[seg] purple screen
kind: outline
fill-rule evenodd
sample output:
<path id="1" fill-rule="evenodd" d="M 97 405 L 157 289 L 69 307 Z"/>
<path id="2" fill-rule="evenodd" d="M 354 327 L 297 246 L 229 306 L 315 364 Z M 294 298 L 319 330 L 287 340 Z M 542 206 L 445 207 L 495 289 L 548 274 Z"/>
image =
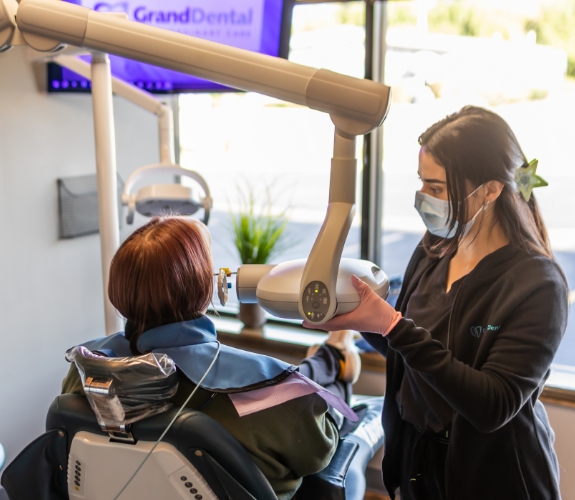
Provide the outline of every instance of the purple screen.
<path id="1" fill-rule="evenodd" d="M 128 13 L 128 19 L 217 42 L 273 56 L 288 56 L 280 53 L 282 30 L 282 19 L 284 0 L 127 0 L 104 2 L 97 0 L 67 0 L 70 2 L 102 12 L 118 11 Z M 225 86 L 174 71 L 110 55 L 111 70 L 114 76 L 152 92 L 163 92 L 223 90 Z M 68 69 L 51 66 L 49 73 L 49 86 L 51 91 L 81 91 L 90 89 L 90 82 Z M 82 58 L 89 62 L 91 57 L 87 56 Z"/>

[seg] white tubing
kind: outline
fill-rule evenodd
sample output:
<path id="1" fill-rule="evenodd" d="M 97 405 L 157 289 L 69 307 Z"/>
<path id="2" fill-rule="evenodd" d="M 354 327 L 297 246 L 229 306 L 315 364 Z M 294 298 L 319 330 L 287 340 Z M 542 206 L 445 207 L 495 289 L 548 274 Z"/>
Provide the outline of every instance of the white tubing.
<path id="1" fill-rule="evenodd" d="M 88 16 L 90 9 L 80 7 L 73 4 L 61 1 L 55 1 L 51 0 L 38 2 L 28 5 L 19 4 L 17 15 L 17 24 L 23 33 L 30 33 L 60 41 L 77 46 L 81 46 L 85 35 L 88 21 Z M 61 33 L 65 33 L 65 39 L 61 37 Z"/>
<path id="2" fill-rule="evenodd" d="M 111 77 L 109 59 L 106 54 L 94 53 L 92 57 L 91 74 L 95 137 L 98 195 L 98 203 L 104 300 L 105 324 L 106 336 L 123 330 L 122 321 L 108 298 L 108 287 L 110 263 L 120 243 L 118 203 L 115 137 L 115 130 L 113 116 Z"/>
<path id="3" fill-rule="evenodd" d="M 244 50 L 119 18 L 112 19 L 104 14 L 90 11 L 84 46 L 96 48 L 125 57 L 193 75 L 233 87 L 271 95 L 281 99 L 305 105 L 305 94 L 308 82 L 316 69 L 300 66 L 292 69 L 288 61 Z"/>

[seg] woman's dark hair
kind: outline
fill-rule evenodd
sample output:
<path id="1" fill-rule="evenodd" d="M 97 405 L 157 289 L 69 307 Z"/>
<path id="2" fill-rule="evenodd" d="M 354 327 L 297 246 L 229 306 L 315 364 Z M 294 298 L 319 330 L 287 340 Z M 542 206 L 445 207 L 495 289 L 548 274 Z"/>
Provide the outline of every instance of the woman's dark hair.
<path id="1" fill-rule="evenodd" d="M 455 251 L 464 233 L 465 223 L 470 219 L 465 201 L 469 193 L 488 181 L 494 180 L 502 183 L 504 187 L 494 206 L 494 222 L 498 222 L 513 247 L 522 249 L 530 253 L 534 252 L 552 258 L 552 254 L 546 229 L 534 196 L 527 203 L 519 192 L 515 181 L 516 169 L 529 165 L 527 159 L 509 125 L 497 114 L 482 108 L 467 105 L 459 111 L 450 115 L 428 128 L 419 138 L 419 143 L 446 172 L 446 183 L 450 204 L 450 231 L 459 223 L 453 238 L 433 243 L 433 237 L 428 233 L 424 239 L 424 245 L 429 255 L 440 256 Z"/>
<path id="2" fill-rule="evenodd" d="M 128 237 L 116 253 L 111 263 L 108 287 L 108 293 L 111 303 L 128 321 L 126 332 L 131 331 L 130 344 L 133 353 L 138 354 L 136 346 L 137 340 L 144 331 L 166 324 L 194 319 L 200 316 L 211 301 L 213 289 L 213 276 L 212 263 L 207 234 L 198 223 L 180 218 L 170 217 L 154 217 L 149 223 L 141 227 Z"/>

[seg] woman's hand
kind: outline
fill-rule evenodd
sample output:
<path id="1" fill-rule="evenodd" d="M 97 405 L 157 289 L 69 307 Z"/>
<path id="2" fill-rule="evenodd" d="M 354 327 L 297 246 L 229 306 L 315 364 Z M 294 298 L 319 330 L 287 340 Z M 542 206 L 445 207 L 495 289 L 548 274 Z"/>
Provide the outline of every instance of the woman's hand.
<path id="1" fill-rule="evenodd" d="M 360 303 L 358 307 L 351 312 L 333 318 L 321 325 L 315 325 L 304 321 L 302 326 L 311 329 L 319 329 L 327 331 L 332 331 L 349 329 L 363 332 L 380 333 L 385 336 L 397 323 L 402 318 L 401 313 L 398 312 L 384 300 L 371 290 L 369 286 L 354 275 L 352 278 L 352 283 L 360 297 Z"/>

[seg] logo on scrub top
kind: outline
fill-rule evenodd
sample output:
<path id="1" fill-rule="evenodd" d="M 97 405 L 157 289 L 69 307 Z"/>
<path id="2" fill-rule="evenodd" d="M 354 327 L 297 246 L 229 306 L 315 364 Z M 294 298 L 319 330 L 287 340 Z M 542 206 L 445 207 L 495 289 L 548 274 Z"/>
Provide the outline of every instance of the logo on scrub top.
<path id="1" fill-rule="evenodd" d="M 495 326 L 489 325 L 485 328 L 484 328 L 480 326 L 475 326 L 470 328 L 471 333 L 474 337 L 478 338 L 482 335 L 481 334 L 485 333 L 489 331 L 498 331 L 500 328 L 500 326 Z"/>

